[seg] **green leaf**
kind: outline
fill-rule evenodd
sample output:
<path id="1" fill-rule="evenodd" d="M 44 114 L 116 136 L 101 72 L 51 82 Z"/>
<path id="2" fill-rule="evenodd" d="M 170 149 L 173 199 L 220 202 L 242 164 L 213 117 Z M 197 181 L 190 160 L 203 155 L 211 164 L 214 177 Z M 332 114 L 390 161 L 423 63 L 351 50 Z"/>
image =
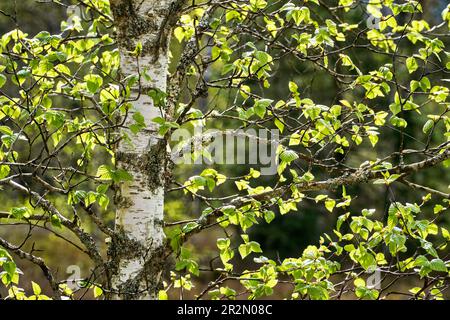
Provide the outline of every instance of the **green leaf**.
<path id="1" fill-rule="evenodd" d="M 263 118 L 265 115 L 267 107 L 274 101 L 270 99 L 260 99 L 255 102 L 254 107 L 255 113 L 261 118 Z"/>
<path id="2" fill-rule="evenodd" d="M 434 121 L 430 119 L 431 120 L 429 120 L 424 124 L 423 129 L 422 129 L 425 134 L 428 134 L 434 126 Z"/>
<path id="3" fill-rule="evenodd" d="M 434 210 L 434 214 L 437 214 L 445 210 L 445 209 L 442 205 L 438 204 L 437 203 L 434 207 L 433 212 Z"/>
<path id="4" fill-rule="evenodd" d="M 109 167 L 105 165 L 101 165 L 97 170 L 96 176 L 101 180 L 112 180 L 112 175 L 111 171 Z"/>
<path id="5" fill-rule="evenodd" d="M 358 278 L 354 280 L 354 283 L 355 287 L 365 287 L 366 283 L 365 283 L 364 279 L 360 278 Z"/>
<path id="6" fill-rule="evenodd" d="M 51 217 L 51 222 L 52 226 L 54 226 L 60 228 L 62 227 L 60 218 L 55 214 L 54 213 Z"/>
<path id="7" fill-rule="evenodd" d="M 372 270 L 376 268 L 377 264 L 375 257 L 370 253 L 368 252 L 366 252 L 358 261 L 365 270 Z"/>
<path id="8" fill-rule="evenodd" d="M 102 294 L 103 296 L 103 291 L 101 287 L 97 286 L 94 286 L 93 290 L 94 296 L 94 298 L 97 298 L 101 296 Z"/>
<path id="9" fill-rule="evenodd" d="M 96 176 L 97 176 L 99 180 L 111 180 L 117 183 L 117 182 L 124 181 L 131 181 L 133 180 L 133 176 L 125 170 L 120 168 L 116 170 L 113 169 L 106 165 L 101 165 L 97 170 Z"/>
<path id="10" fill-rule="evenodd" d="M 17 269 L 16 264 L 12 261 L 6 261 L 8 262 L 4 262 L 2 265 L 3 270 L 12 278 L 15 274 Z"/>
<path id="11" fill-rule="evenodd" d="M 19 219 L 28 218 L 31 216 L 31 211 L 29 208 L 25 207 L 14 207 L 10 209 L 10 213 L 15 219 Z"/>
<path id="12" fill-rule="evenodd" d="M 32 281 L 31 284 L 32 282 L 32 289 L 34 294 L 38 296 L 39 295 L 41 294 L 41 290 L 40 286 L 36 283 Z"/>
<path id="13" fill-rule="evenodd" d="M 147 94 L 151 97 L 154 103 L 155 107 L 158 107 L 162 108 L 165 106 L 167 94 L 163 91 L 157 88 L 151 88 L 148 92 Z"/>
<path id="14" fill-rule="evenodd" d="M 365 287 L 357 287 L 355 291 L 356 296 L 359 298 L 373 300 L 377 299 L 379 295 L 379 293 L 378 291 L 374 289 L 370 289 Z"/>
<path id="15" fill-rule="evenodd" d="M 186 233 L 190 232 L 200 226 L 199 225 L 199 224 L 195 222 L 190 222 L 183 226 L 182 230 L 185 234 Z"/>
<path id="16" fill-rule="evenodd" d="M 406 59 L 406 65 L 409 73 L 412 73 L 418 69 L 418 65 L 416 59 L 414 57 L 410 57 Z"/>
<path id="17" fill-rule="evenodd" d="M 88 90 L 93 94 L 95 94 L 101 86 L 103 83 L 103 79 L 101 76 L 93 74 L 92 74 L 84 76 L 84 80 L 86 81 Z"/>
<path id="18" fill-rule="evenodd" d="M 250 4 L 253 10 L 255 11 L 259 9 L 263 9 L 267 6 L 267 2 L 264 0 L 249 0 Z"/>
<path id="19" fill-rule="evenodd" d="M 390 118 L 390 120 L 391 124 L 397 127 L 404 128 L 408 127 L 407 126 L 407 121 L 405 119 L 395 116 L 394 116 Z"/>
<path id="20" fill-rule="evenodd" d="M 297 93 L 298 91 L 298 86 L 295 82 L 291 81 L 290 80 L 288 87 L 289 85 L 289 91 L 292 93 Z"/>
<path id="21" fill-rule="evenodd" d="M 252 252 L 258 253 L 262 252 L 262 249 L 260 248 L 260 244 L 254 241 L 252 241 L 247 244 L 250 245 L 250 248 Z"/>
<path id="22" fill-rule="evenodd" d="M 430 261 L 430 267 L 433 271 L 442 272 L 447 272 L 447 268 L 443 260 L 437 258 Z"/>
<path id="23" fill-rule="evenodd" d="M 243 260 L 248 254 L 250 254 L 250 251 L 248 246 L 246 245 L 248 244 L 241 244 L 238 248 L 238 250 Z"/>
<path id="24" fill-rule="evenodd" d="M 123 169 L 119 169 L 115 171 L 113 171 L 113 180 L 114 182 L 127 181 L 131 181 L 133 180 L 133 176 L 125 170 Z"/>
<path id="25" fill-rule="evenodd" d="M 31 76 L 31 71 L 28 69 L 22 69 L 16 73 L 17 77 L 19 81 L 19 84 L 22 85 L 25 81 L 27 78 Z M 16 79 L 14 78 L 13 78 L 14 80 Z"/>
<path id="26" fill-rule="evenodd" d="M 305 110 L 306 114 L 307 115 L 313 120 L 317 119 L 319 116 L 321 112 L 321 108 L 319 106 L 315 105 L 308 105 Z"/>
<path id="27" fill-rule="evenodd" d="M 7 165 L 0 165 L 0 179 L 2 179 L 8 176 L 10 172 L 10 167 Z"/>
<path id="28" fill-rule="evenodd" d="M 254 252 L 260 253 L 262 251 L 260 247 L 259 243 L 258 243 L 254 241 L 250 241 L 250 242 L 242 244 L 238 247 L 238 250 L 242 258 L 243 259 L 251 253 Z"/>
<path id="29" fill-rule="evenodd" d="M 0 126 L 0 132 L 6 135 L 13 135 L 13 132 L 9 127 L 5 126 Z"/>
<path id="30" fill-rule="evenodd" d="M 185 32 L 183 27 L 176 27 L 173 32 L 175 37 L 180 43 L 184 40 L 185 36 Z"/>
<path id="31" fill-rule="evenodd" d="M 287 163 L 290 163 L 295 160 L 298 159 L 298 156 L 296 152 L 292 150 L 288 149 L 289 150 L 285 150 L 280 154 L 280 158 L 283 162 Z"/>
<path id="32" fill-rule="evenodd" d="M 313 259 L 311 260 L 317 259 L 320 255 L 319 251 L 316 246 L 310 245 L 305 248 L 302 254 L 302 257 L 309 259 Z"/>
<path id="33" fill-rule="evenodd" d="M 330 212 L 332 212 L 335 206 L 336 202 L 335 200 L 329 199 L 325 201 L 325 205 L 326 209 Z"/>
<path id="34" fill-rule="evenodd" d="M 381 9 L 381 5 L 377 3 L 373 5 L 371 0 L 369 4 L 367 4 L 367 12 L 371 14 L 373 17 L 378 18 L 382 18 L 383 15 L 382 14 L 380 10 Z"/>
<path id="35" fill-rule="evenodd" d="M 285 125 L 277 118 L 275 118 L 274 123 L 280 131 L 282 133 L 284 129 Z"/>
<path id="36" fill-rule="evenodd" d="M 2 88 L 6 82 L 7 80 L 6 76 L 2 74 L 0 74 L 0 88 Z"/>
<path id="37" fill-rule="evenodd" d="M 265 211 L 264 214 L 264 218 L 267 223 L 270 223 L 275 218 L 275 214 L 274 212 L 269 210 L 270 211 Z"/>
<path id="38" fill-rule="evenodd" d="M 224 250 L 228 248 L 229 247 L 231 242 L 229 238 L 221 238 L 217 239 L 217 246 L 219 249 L 220 250 Z"/>
<path id="39" fill-rule="evenodd" d="M 168 295 L 166 291 L 164 290 L 160 290 L 158 293 L 158 300 L 168 300 Z"/>

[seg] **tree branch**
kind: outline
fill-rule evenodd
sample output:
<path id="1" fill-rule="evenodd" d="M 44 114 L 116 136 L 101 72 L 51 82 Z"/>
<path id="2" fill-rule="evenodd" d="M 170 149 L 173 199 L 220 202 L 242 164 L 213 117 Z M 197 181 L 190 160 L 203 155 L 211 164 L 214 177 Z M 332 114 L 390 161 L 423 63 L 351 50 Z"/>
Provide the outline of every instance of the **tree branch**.
<path id="1" fill-rule="evenodd" d="M 36 201 L 36 205 L 40 207 L 45 211 L 52 215 L 56 215 L 60 220 L 62 225 L 72 231 L 86 248 L 89 255 L 92 260 L 99 266 L 105 264 L 96 246 L 96 244 L 92 236 L 87 233 L 82 229 L 75 223 L 71 221 L 64 216 L 54 207 L 52 203 L 36 192 L 32 191 L 21 185 L 13 181 L 9 181 L 9 185 L 16 189 L 28 194 Z"/>
<path id="2" fill-rule="evenodd" d="M 27 260 L 39 266 L 42 271 L 50 284 L 54 294 L 54 298 L 60 300 L 61 297 L 58 284 L 55 280 L 53 275 L 49 267 L 47 266 L 42 258 L 35 256 L 16 247 L 4 239 L 0 238 L 0 245 L 6 249 L 13 252 L 18 255 L 22 259 Z"/>
<path id="3" fill-rule="evenodd" d="M 266 202 L 272 199 L 288 197 L 291 189 L 294 185 L 299 192 L 326 190 L 333 190 L 339 187 L 368 182 L 372 180 L 383 178 L 383 174 L 389 173 L 392 174 L 400 174 L 400 179 L 415 172 L 434 166 L 450 158 L 450 149 L 448 149 L 434 156 L 424 160 L 407 165 L 400 166 L 400 165 L 388 170 L 370 170 L 370 167 L 364 167 L 359 169 L 352 173 L 322 181 L 316 181 L 296 183 L 282 186 L 273 190 L 254 195 L 251 195 L 237 198 L 222 207 L 217 208 L 206 217 L 201 217 L 197 220 L 198 226 L 189 232 L 185 234 L 181 240 L 184 242 L 193 235 L 199 232 L 211 224 L 214 220 L 222 214 L 222 208 L 230 205 L 236 208 L 241 208 L 255 201 L 260 202 Z M 173 252 L 169 242 L 166 243 L 166 252 Z"/>

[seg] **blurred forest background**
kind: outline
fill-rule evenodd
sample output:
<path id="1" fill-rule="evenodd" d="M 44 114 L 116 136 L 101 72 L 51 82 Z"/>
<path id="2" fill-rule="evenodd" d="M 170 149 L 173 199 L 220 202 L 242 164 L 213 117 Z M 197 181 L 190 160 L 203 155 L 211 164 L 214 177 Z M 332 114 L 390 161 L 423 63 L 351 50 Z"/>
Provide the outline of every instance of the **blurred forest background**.
<path id="1" fill-rule="evenodd" d="M 313 201 L 305 200 L 300 205 L 298 211 L 274 220 L 271 224 L 251 227 L 252 238 L 260 243 L 268 257 L 275 259 L 282 259 L 288 256 L 298 256 L 307 245 L 317 243 L 322 233 L 331 231 L 339 214 L 329 214 L 323 206 L 319 206 Z M 283 77 L 294 79 L 306 96 L 320 104 L 331 105 L 345 96 L 355 94 L 349 91 L 339 96 L 340 89 L 334 78 L 308 65 L 299 65 L 287 59 L 277 62 L 271 88 L 265 90 L 265 95 L 273 99 L 279 99 L 287 95 L 288 90 Z M 0 36 L 16 27 L 32 36 L 43 30 L 59 34 L 61 21 L 66 18 L 66 9 L 62 6 L 49 2 L 32 0 L 0 0 Z M 35 230 L 27 245 L 36 244 L 35 250 L 44 258 L 55 272 L 58 280 L 67 279 L 75 269 L 69 266 L 77 265 L 81 269 L 81 277 L 88 277 L 90 265 L 87 257 L 60 239 L 57 233 Z M 413 192 L 400 184 L 393 184 L 388 191 L 387 186 L 359 185 L 349 192 L 361 195 L 352 202 L 351 210 L 355 212 L 367 207 L 376 208 L 381 220 L 391 201 L 410 202 L 418 201 L 425 193 L 419 191 Z M 182 197 L 178 194 L 168 192 L 165 207 L 168 220 L 179 220 L 200 216 L 202 208 L 200 203 L 188 197 Z M 364 151 L 343 160 L 349 163 L 360 163 L 361 159 L 376 158 L 375 152 L 379 155 L 391 153 L 398 149 L 400 135 L 393 127 L 390 132 L 384 132 L 374 150 L 369 144 Z M 193 238 L 190 244 L 200 258 L 199 264 L 208 264 L 215 254 L 217 234 L 213 231 Z M 440 190 L 448 190 L 450 179 L 450 170 L 443 166 L 417 174 L 415 182 L 420 183 L 426 181 L 430 187 Z M 440 13 L 449 2 L 445 0 L 427 0 L 421 1 L 424 11 L 423 16 L 430 24 L 439 24 L 442 20 Z M 415 113 L 408 113 L 407 139 L 405 148 L 419 148 L 427 142 L 413 137 L 424 137 L 421 133 L 423 124 L 414 121 Z M 28 226 L 19 224 L 3 224 L 0 218 L 0 236 L 19 244 L 27 234 Z M 25 275 L 21 280 L 21 285 L 26 289 L 31 287 L 31 280 L 43 284 L 45 289 L 46 281 L 38 281 L 43 278 L 41 271 L 32 265 L 18 259 L 17 263 Z M 0 190 L 0 212 L 8 212 L 11 206 L 26 203 L 28 199 L 6 188 Z M 249 173 L 249 166 L 241 165 L 222 165 L 214 167 L 220 172 L 224 172 L 228 176 L 239 176 Z M 175 168 L 175 174 L 181 180 L 201 172 L 206 167 L 201 165 L 183 166 Z M 208 98 L 201 100 L 197 109 L 206 110 L 212 101 L 226 105 L 228 97 L 220 92 L 211 92 Z M 383 55 L 360 55 L 358 65 L 363 65 L 370 69 L 382 64 Z M 354 23 L 365 22 L 368 16 L 365 12 L 355 10 Z M 191 294 L 194 295 L 212 279 L 203 278 L 196 280 L 198 284 Z M 233 123 L 214 123 L 215 128 L 233 128 Z M 179 49 L 179 43 L 174 41 L 172 50 L 175 60 Z M 446 221 L 440 221 L 441 225 L 450 229 L 450 217 L 445 217 Z M 111 204 L 109 207 L 112 226 L 114 209 Z M 385 97 L 386 109 L 393 97 Z M 284 298 L 283 292 L 278 292 L 279 298 Z M 444 39 L 446 46 L 450 45 L 448 39 Z M 5 293 L 0 286 L 0 294 Z M 222 70 L 210 70 L 217 73 Z M 267 176 L 268 183 L 272 177 Z M 71 277 L 77 277 L 76 273 Z"/>

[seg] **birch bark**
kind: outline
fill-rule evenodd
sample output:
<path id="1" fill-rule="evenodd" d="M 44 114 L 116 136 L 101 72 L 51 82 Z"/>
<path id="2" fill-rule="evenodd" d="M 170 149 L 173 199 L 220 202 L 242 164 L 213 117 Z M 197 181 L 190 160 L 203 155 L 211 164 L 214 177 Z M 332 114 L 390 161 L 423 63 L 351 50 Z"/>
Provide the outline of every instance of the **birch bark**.
<path id="1" fill-rule="evenodd" d="M 141 75 L 139 84 L 132 88 L 133 107 L 129 111 L 125 125 L 131 125 L 134 112 L 138 112 L 144 116 L 146 127 L 135 135 L 126 130 L 132 142 L 120 141 L 116 154 L 117 165 L 133 175 L 134 181 L 121 184 L 116 199 L 117 208 L 115 226 L 118 236 L 112 239 L 109 253 L 112 270 L 110 285 L 115 293 L 111 298 L 122 299 L 155 299 L 161 286 L 161 276 L 164 264 L 161 254 L 164 240 L 163 226 L 164 186 L 164 173 L 166 154 L 166 144 L 157 133 L 157 126 L 151 119 L 162 115 L 160 110 L 154 106 L 152 99 L 147 94 L 148 90 L 154 88 L 165 92 L 167 84 L 169 38 L 171 26 L 176 20 L 179 1 L 167 0 L 111 0 L 111 7 L 114 17 L 121 60 L 121 76 L 125 77 L 146 72 L 152 80 L 146 80 Z M 142 46 L 142 51 L 138 58 L 132 54 L 139 42 Z"/>

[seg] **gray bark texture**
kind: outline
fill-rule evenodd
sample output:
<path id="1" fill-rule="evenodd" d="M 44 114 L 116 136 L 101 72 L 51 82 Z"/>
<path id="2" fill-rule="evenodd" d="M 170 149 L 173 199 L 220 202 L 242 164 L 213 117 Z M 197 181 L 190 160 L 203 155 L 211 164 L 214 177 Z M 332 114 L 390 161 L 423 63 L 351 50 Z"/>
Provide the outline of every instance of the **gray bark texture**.
<path id="1" fill-rule="evenodd" d="M 146 72 L 150 77 L 150 81 L 140 76 L 140 82 L 131 90 L 132 106 L 128 111 L 126 125 L 132 124 L 132 115 L 137 112 L 144 116 L 146 127 L 135 135 L 125 129 L 130 141 L 120 141 L 116 153 L 116 162 L 118 167 L 125 169 L 135 177 L 132 182 L 121 183 L 115 200 L 117 208 L 115 228 L 116 232 L 109 249 L 110 271 L 109 281 L 113 292 L 111 298 L 120 299 L 155 299 L 162 285 L 162 275 L 165 263 L 163 221 L 165 173 L 167 153 L 165 140 L 157 134 L 158 127 L 151 119 L 160 116 L 164 116 L 163 111 L 154 106 L 153 100 L 147 94 L 148 90 L 157 89 L 165 92 L 167 88 L 168 58 L 168 49 L 172 27 L 177 22 L 183 1 L 175 0 L 111 0 L 111 7 L 114 17 L 121 60 L 121 74 L 122 78 Z M 138 57 L 133 52 L 138 44 L 142 44 L 142 51 Z"/>

